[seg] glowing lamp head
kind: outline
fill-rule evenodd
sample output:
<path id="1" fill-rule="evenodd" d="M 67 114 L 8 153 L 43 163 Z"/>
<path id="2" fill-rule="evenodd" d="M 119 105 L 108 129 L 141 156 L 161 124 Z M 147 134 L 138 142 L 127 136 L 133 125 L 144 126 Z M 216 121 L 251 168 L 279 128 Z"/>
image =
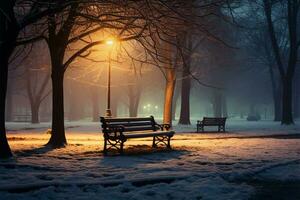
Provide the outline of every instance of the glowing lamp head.
<path id="1" fill-rule="evenodd" d="M 106 44 L 109 45 L 113 45 L 114 44 L 114 40 L 110 39 L 106 41 Z"/>

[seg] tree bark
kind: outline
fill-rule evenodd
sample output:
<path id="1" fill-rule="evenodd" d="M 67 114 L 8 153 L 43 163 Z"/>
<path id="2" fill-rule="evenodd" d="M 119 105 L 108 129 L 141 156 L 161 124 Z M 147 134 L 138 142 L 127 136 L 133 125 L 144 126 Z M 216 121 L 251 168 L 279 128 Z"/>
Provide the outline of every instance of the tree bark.
<path id="1" fill-rule="evenodd" d="M 175 85 L 174 97 L 172 103 L 172 120 L 174 120 L 175 122 L 176 118 L 177 103 L 179 96 L 179 89 L 180 87 L 178 85 L 178 81 Z"/>
<path id="2" fill-rule="evenodd" d="M 227 119 L 228 115 L 227 102 L 226 96 L 223 92 L 222 97 L 222 117 L 226 117 Z"/>
<path id="3" fill-rule="evenodd" d="M 271 61 L 269 65 L 268 64 L 269 69 L 270 79 L 271 79 L 272 93 L 273 100 L 274 114 L 274 121 L 281 121 L 281 117 L 282 113 L 281 112 L 282 108 L 281 106 L 281 102 L 280 98 L 281 98 L 280 92 L 280 88 L 276 83 L 275 76 L 273 68 L 273 64 Z M 280 79 L 279 82 L 280 84 Z"/>
<path id="4" fill-rule="evenodd" d="M 9 122 L 13 121 L 13 106 L 12 102 L 13 104 L 12 99 L 13 101 L 12 94 L 12 83 L 10 83 L 9 85 L 8 83 L 7 93 L 6 102 L 6 106 L 5 117 L 7 122 Z"/>
<path id="5" fill-rule="evenodd" d="M 138 113 L 138 108 L 140 100 L 141 93 L 141 89 L 139 84 L 136 79 L 135 84 L 136 85 L 131 85 L 134 83 L 129 83 L 128 89 L 129 105 L 129 113 L 130 117 L 137 117 Z"/>
<path id="6" fill-rule="evenodd" d="M 64 120 L 64 94 L 63 90 L 64 72 L 60 71 L 52 70 L 52 76 L 51 74 L 52 82 L 52 94 L 53 92 L 52 101 L 53 102 L 52 109 L 52 130 L 50 139 L 48 143 L 51 147 L 56 148 L 62 147 L 66 145 L 67 143 L 65 135 Z M 62 69 L 62 66 L 57 66 L 53 68 L 56 69 Z"/>
<path id="7" fill-rule="evenodd" d="M 138 106 L 133 103 L 135 102 L 130 102 L 129 105 L 129 116 L 132 117 L 137 117 L 138 111 Z"/>
<path id="8" fill-rule="evenodd" d="M 8 158 L 12 156 L 11 150 L 8 143 L 6 135 L 5 122 L 5 111 L 6 97 L 7 87 L 8 69 L 8 65 L 9 53 L 5 51 L 4 45 L 0 45 L 0 71 L 1 69 L 0 78 L 0 127 L 0 158 Z"/>
<path id="9" fill-rule="evenodd" d="M 1 24 L 0 33 L 0 158 L 8 158 L 12 156 L 12 153 L 8 143 L 6 135 L 5 122 L 5 115 L 6 97 L 7 89 L 8 75 L 8 71 L 9 59 L 14 50 L 17 36 L 18 32 L 17 22 L 14 15 L 14 1 L 2 0 L 0 3 L 0 26 Z"/>
<path id="10" fill-rule="evenodd" d="M 283 87 L 282 104 L 282 119 L 281 123 L 284 124 L 288 125 L 294 123 L 293 119 L 292 110 L 292 82 L 291 78 L 287 78 L 284 80 Z"/>
<path id="11" fill-rule="evenodd" d="M 294 95 L 295 97 L 294 98 L 294 102 L 293 100 L 294 104 L 293 109 L 294 117 L 295 119 L 299 118 L 300 114 L 299 109 L 299 100 L 300 102 L 299 94 L 295 93 Z"/>
<path id="12" fill-rule="evenodd" d="M 166 123 L 172 125 L 172 105 L 174 92 L 175 86 L 175 82 L 176 73 L 175 68 L 172 68 L 170 67 L 166 69 L 166 82 L 165 91 L 164 110 L 163 119 L 163 123 Z"/>
<path id="13" fill-rule="evenodd" d="M 215 91 L 214 89 L 213 94 L 213 105 L 214 117 L 222 117 L 222 96 L 219 91 Z"/>
<path id="14" fill-rule="evenodd" d="M 275 91 L 273 91 L 273 95 L 274 109 L 274 121 L 281 121 L 282 115 L 282 108 L 281 97 L 279 89 L 275 89 Z"/>
<path id="15" fill-rule="evenodd" d="M 31 107 L 31 123 L 34 124 L 38 124 L 40 122 L 39 119 L 39 112 L 40 104 L 37 102 L 32 102 Z"/>
<path id="16" fill-rule="evenodd" d="M 300 66 L 296 66 L 298 67 L 297 70 L 298 70 L 296 74 L 298 76 L 295 76 L 294 84 L 293 101 L 293 113 L 294 113 L 293 117 L 297 119 L 298 117 L 299 119 L 300 113 L 300 86 L 299 88 L 300 84 L 300 68 L 299 68 Z"/>
<path id="17" fill-rule="evenodd" d="M 183 78 L 182 82 L 181 97 L 181 107 L 179 123 L 180 124 L 190 125 L 190 97 L 191 81 L 189 73 L 190 69 L 190 64 L 186 65 L 182 73 Z"/>

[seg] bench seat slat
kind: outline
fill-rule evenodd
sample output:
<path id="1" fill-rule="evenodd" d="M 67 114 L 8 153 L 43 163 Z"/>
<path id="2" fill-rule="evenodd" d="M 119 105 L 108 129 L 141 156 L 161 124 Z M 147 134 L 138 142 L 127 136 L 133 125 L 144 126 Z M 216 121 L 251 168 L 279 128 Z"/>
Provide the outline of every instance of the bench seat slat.
<path id="1" fill-rule="evenodd" d="M 143 131 L 150 131 L 148 130 L 152 131 L 151 130 L 153 131 L 153 127 L 151 126 L 152 127 L 147 126 L 149 127 L 125 127 L 125 128 L 124 132 L 128 132 Z"/>
<path id="2" fill-rule="evenodd" d="M 153 123 L 151 122 L 139 122 L 129 123 L 127 122 L 123 123 L 117 122 L 119 123 L 107 123 L 108 128 L 109 127 L 120 126 L 130 127 L 133 126 L 152 126 Z"/>
<path id="3" fill-rule="evenodd" d="M 142 118 L 137 118 L 131 117 L 133 118 L 105 118 L 105 120 L 107 123 L 114 122 L 131 122 L 135 121 L 133 122 L 141 121 L 145 121 L 147 122 L 152 121 L 152 118 L 148 117 Z"/>
<path id="4" fill-rule="evenodd" d="M 166 135 L 169 136 L 173 136 L 175 132 L 173 131 L 155 131 L 155 132 L 137 133 L 126 133 L 125 131 L 124 136 L 127 138 L 142 138 L 147 137 L 162 136 Z"/>

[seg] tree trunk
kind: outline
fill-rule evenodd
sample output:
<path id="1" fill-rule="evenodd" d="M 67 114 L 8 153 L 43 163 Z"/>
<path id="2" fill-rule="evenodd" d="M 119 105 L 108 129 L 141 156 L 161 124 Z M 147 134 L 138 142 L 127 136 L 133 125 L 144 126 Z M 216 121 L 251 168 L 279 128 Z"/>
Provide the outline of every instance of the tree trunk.
<path id="1" fill-rule="evenodd" d="M 174 97 L 172 103 L 172 120 L 176 121 L 174 120 L 176 120 L 176 115 L 177 103 L 179 96 L 179 88 L 178 83 L 175 83 L 176 87 L 175 85 Z"/>
<path id="2" fill-rule="evenodd" d="M 12 89 L 12 84 L 10 84 L 12 83 L 8 84 L 7 94 L 6 101 L 6 106 L 5 117 L 7 122 L 9 122 L 13 121 L 13 115 L 12 117 L 13 112 L 12 91 L 13 87 Z"/>
<path id="3" fill-rule="evenodd" d="M 222 117 L 222 96 L 219 91 L 215 91 L 214 89 L 213 94 L 213 105 L 214 117 Z"/>
<path id="4" fill-rule="evenodd" d="M 6 97 L 7 89 L 8 75 L 8 71 L 9 59 L 15 47 L 15 44 L 18 33 L 18 29 L 16 20 L 14 14 L 14 1 L 2 0 L 0 2 L 0 26 L 1 24 L 0 33 L 0 158 L 8 158 L 12 156 L 11 150 L 8 143 L 6 135 L 5 122 L 5 115 Z"/>
<path id="5" fill-rule="evenodd" d="M 64 120 L 64 95 L 63 86 L 64 76 L 64 72 L 57 70 L 58 69 L 63 69 L 63 67 L 61 66 L 55 66 L 56 70 L 52 70 L 52 76 L 51 74 L 52 82 L 52 94 L 53 92 L 52 101 L 53 102 L 52 109 L 52 130 L 51 137 L 47 145 L 49 145 L 54 148 L 64 147 L 67 143 L 65 135 Z"/>
<path id="6" fill-rule="evenodd" d="M 271 81 L 272 91 L 273 100 L 274 110 L 274 121 L 281 121 L 281 115 L 282 115 L 281 111 L 282 109 L 281 105 L 280 101 L 281 102 L 280 98 L 281 98 L 280 94 L 280 90 L 276 83 L 275 76 L 273 68 L 273 63 L 271 63 L 267 66 L 269 67 L 269 72 Z"/>
<path id="7" fill-rule="evenodd" d="M 293 113 L 294 113 L 293 117 L 296 119 L 300 117 L 300 62 L 297 67 L 297 70 L 295 74 L 294 82 L 293 86 L 294 84 L 293 101 Z"/>
<path id="8" fill-rule="evenodd" d="M 135 104 L 135 97 L 136 99 L 135 91 L 133 87 L 134 87 L 133 84 L 135 83 L 128 81 L 128 94 L 129 114 L 130 117 L 137 117 L 137 108 Z"/>
<path id="9" fill-rule="evenodd" d="M 225 96 L 223 92 L 222 97 L 222 117 L 226 117 L 227 119 L 228 116 L 228 112 L 227 105 L 226 94 Z"/>
<path id="10" fill-rule="evenodd" d="M 7 139 L 6 135 L 5 122 L 5 109 L 6 99 L 8 71 L 8 56 L 7 52 L 2 52 L 6 50 L 1 46 L 0 47 L 0 71 L 1 69 L 0 78 L 0 127 L 0 158 L 8 158 L 12 156 L 12 155 Z"/>
<path id="11" fill-rule="evenodd" d="M 292 110 L 292 80 L 288 77 L 287 76 L 284 80 L 283 85 L 282 105 L 282 118 L 281 123 L 287 125 L 292 124 L 294 123 L 293 119 Z"/>
<path id="12" fill-rule="evenodd" d="M 166 123 L 172 125 L 172 105 L 174 92 L 175 86 L 175 73 L 176 75 L 175 69 L 171 68 L 167 68 L 169 69 L 166 69 L 166 78 L 167 78 L 166 82 L 165 93 L 164 108 L 163 123 Z"/>
<path id="13" fill-rule="evenodd" d="M 281 121 L 282 115 L 282 108 L 281 99 L 280 90 L 279 92 L 277 88 L 276 91 L 273 92 L 274 109 L 274 121 Z"/>
<path id="14" fill-rule="evenodd" d="M 254 103 L 250 103 L 250 107 L 248 116 L 255 116 L 256 114 L 255 104 Z"/>
<path id="15" fill-rule="evenodd" d="M 128 98 L 129 104 L 128 102 L 129 108 L 129 116 L 132 117 L 137 117 L 138 113 L 138 109 L 140 101 L 141 93 L 141 85 L 138 77 L 137 77 L 138 75 L 134 73 L 132 76 L 129 76 L 128 81 Z"/>
<path id="16" fill-rule="evenodd" d="M 296 91 L 294 94 L 294 104 L 293 109 L 294 117 L 295 119 L 299 118 L 300 115 L 299 108 L 300 110 L 299 106 L 299 102 L 300 100 L 299 95 Z"/>
<path id="17" fill-rule="evenodd" d="M 282 84 L 282 116 L 281 123 L 286 125 L 293 124 L 292 103 L 293 93 L 292 86 L 294 73 L 298 58 L 298 51 L 299 47 L 298 42 L 298 37 L 299 33 L 297 28 L 298 24 L 298 15 L 299 5 L 294 1 L 286 1 L 286 7 L 283 9 L 287 9 L 285 13 L 287 25 L 289 46 L 288 49 L 289 55 L 287 61 L 287 69 L 285 70 L 283 62 L 284 62 L 284 58 L 282 58 L 280 46 L 278 43 L 276 36 L 276 32 L 275 27 L 273 23 L 272 16 L 272 1 L 266 0 L 263 1 L 266 20 L 268 25 L 268 29 L 273 51 L 280 75 Z"/>
<path id="18" fill-rule="evenodd" d="M 38 102 L 32 102 L 31 105 L 31 123 L 34 124 L 38 124 L 40 122 L 39 119 L 39 111 L 40 103 Z"/>
<path id="19" fill-rule="evenodd" d="M 134 105 L 134 102 L 130 102 L 129 105 L 129 116 L 132 117 L 137 117 L 138 111 L 138 106 Z"/>
<path id="20" fill-rule="evenodd" d="M 179 123 L 180 124 L 190 125 L 190 98 L 191 80 L 189 74 L 189 68 L 190 68 L 189 64 L 187 65 L 186 65 L 183 71 L 182 76 L 183 76 L 181 94 L 181 107 Z"/>

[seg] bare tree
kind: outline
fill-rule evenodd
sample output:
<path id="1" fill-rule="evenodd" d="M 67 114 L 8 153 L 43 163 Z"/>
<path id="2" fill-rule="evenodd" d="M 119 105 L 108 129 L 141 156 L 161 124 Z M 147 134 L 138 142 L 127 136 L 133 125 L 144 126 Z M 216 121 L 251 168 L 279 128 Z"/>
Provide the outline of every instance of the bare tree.
<path id="1" fill-rule="evenodd" d="M 141 83 L 137 74 L 135 73 L 133 73 L 130 77 L 129 75 L 128 84 L 128 97 L 129 105 L 128 103 L 129 111 L 129 116 L 132 117 L 137 117 L 138 113 L 138 109 L 141 95 L 142 90 L 141 85 Z"/>
<path id="2" fill-rule="evenodd" d="M 57 8 L 53 10 L 43 9 L 43 5 L 47 1 L 42 1 L 43 3 L 39 1 L 16 1 L 4 0 L 0 2 L 0 22 L 1 26 L 0 31 L 0 71 L 1 69 L 0 78 L 1 82 L 0 87 L 0 148 L 0 157 L 3 158 L 11 157 L 12 155 L 11 151 L 6 138 L 5 119 L 5 104 L 7 88 L 8 72 L 9 59 L 13 53 L 15 48 L 18 44 L 17 39 L 21 31 L 26 27 L 35 22 L 39 20 L 48 13 L 53 12 L 57 10 Z M 60 3 L 60 7 L 64 7 L 66 0 L 64 3 Z M 29 38 L 26 42 L 35 40 Z M 18 19 L 16 16 L 16 12 L 18 12 Z M 24 41 L 21 43 L 25 43 Z"/>
<path id="3" fill-rule="evenodd" d="M 41 70 L 26 67 L 26 75 L 25 73 L 26 79 L 26 89 L 30 104 L 31 108 L 31 122 L 34 123 L 38 123 L 40 122 L 39 115 L 39 109 L 41 104 L 46 97 L 50 95 L 51 90 L 47 88 L 50 78 L 50 74 L 46 72 L 46 74 L 43 74 L 39 72 Z M 32 83 L 33 79 L 36 80 L 34 84 Z M 40 85 L 39 89 L 36 87 Z M 39 77 L 42 77 L 40 81 Z"/>
<path id="4" fill-rule="evenodd" d="M 299 13 L 300 1 L 296 0 L 278 1 L 279 2 L 268 0 L 263 0 L 264 12 L 268 26 L 269 36 L 272 46 L 273 53 L 276 61 L 280 76 L 282 85 L 282 115 L 281 124 L 294 124 L 292 107 L 293 80 L 294 76 L 298 58 L 298 51 L 300 44 L 299 35 L 299 31 L 300 31 L 297 27 L 299 18 Z M 281 48 L 277 37 L 276 30 L 275 20 L 280 20 L 280 26 L 286 26 L 288 31 L 287 32 L 286 39 L 288 43 L 288 58 L 285 62 L 284 56 Z M 274 19 L 274 13 L 275 7 L 281 11 L 284 15 Z"/>

